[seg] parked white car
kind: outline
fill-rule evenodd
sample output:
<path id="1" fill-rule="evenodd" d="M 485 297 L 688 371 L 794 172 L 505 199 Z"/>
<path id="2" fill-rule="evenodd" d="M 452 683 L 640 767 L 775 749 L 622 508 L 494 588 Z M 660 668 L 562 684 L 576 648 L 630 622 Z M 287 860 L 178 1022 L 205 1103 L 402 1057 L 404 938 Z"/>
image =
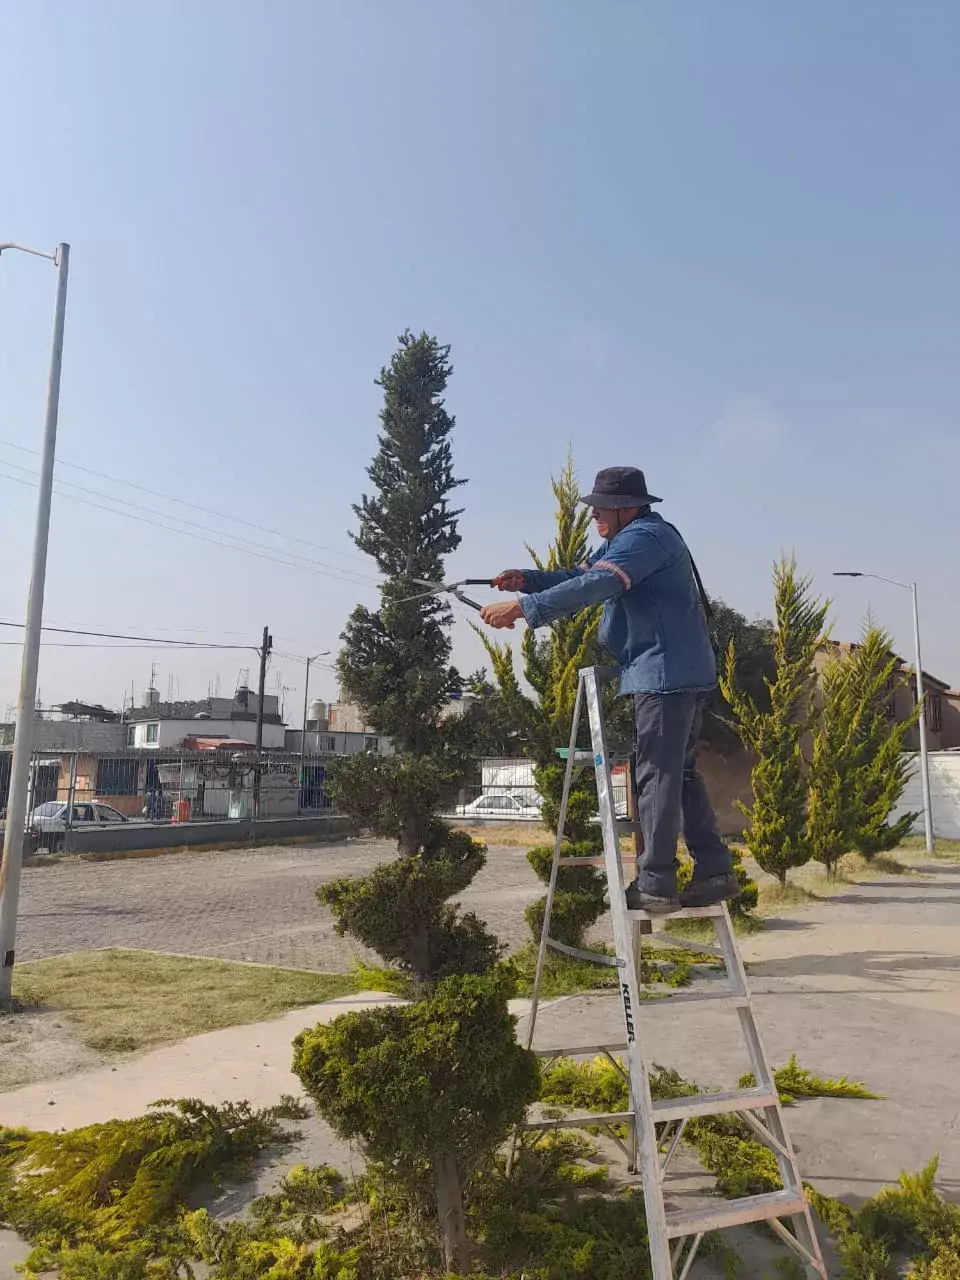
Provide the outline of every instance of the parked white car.
<path id="1" fill-rule="evenodd" d="M 486 819 L 521 820 L 540 820 L 540 805 L 523 798 L 509 794 L 485 794 L 465 805 L 457 806 L 456 812 L 458 816 L 471 817 L 482 817 Z"/>
<path id="2" fill-rule="evenodd" d="M 60 845 L 67 827 L 68 803 L 58 801 L 48 801 L 37 806 L 29 820 L 29 829 L 36 843 L 54 848 Z M 72 816 L 70 824 L 72 828 L 85 828 L 111 826 L 130 821 L 127 817 L 112 807 L 99 801 L 74 803 Z"/>

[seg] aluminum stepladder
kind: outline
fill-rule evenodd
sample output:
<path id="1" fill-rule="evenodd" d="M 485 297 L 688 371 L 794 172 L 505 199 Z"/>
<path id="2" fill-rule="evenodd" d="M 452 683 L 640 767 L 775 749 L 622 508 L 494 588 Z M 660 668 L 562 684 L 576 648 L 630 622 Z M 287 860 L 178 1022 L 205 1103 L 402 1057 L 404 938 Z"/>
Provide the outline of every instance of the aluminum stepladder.
<path id="1" fill-rule="evenodd" d="M 709 918 L 714 926 L 728 981 L 724 992 L 685 991 L 654 1002 L 642 1002 L 640 978 L 642 939 L 651 930 L 648 913 L 627 910 L 619 839 L 622 832 L 636 830 L 636 823 L 617 820 L 602 712 L 601 683 L 610 669 L 593 667 L 580 671 L 530 1013 L 527 1046 L 532 1048 L 544 965 L 548 949 L 617 967 L 626 1038 L 624 1043 L 539 1050 L 540 1058 L 601 1053 L 620 1067 L 613 1054 L 625 1052 L 630 1101 L 629 1112 L 529 1122 L 527 1128 L 535 1130 L 629 1125 L 633 1143 L 632 1166 L 641 1173 L 654 1280 L 686 1280 L 705 1233 L 763 1220 L 801 1260 L 808 1280 L 829 1280 L 771 1071 L 753 1015 L 747 981 L 726 904 L 681 910 L 659 919 Z M 736 1008 L 755 1082 L 752 1087 L 654 1102 L 648 1074 L 653 1064 L 645 1057 L 642 1032 L 647 1012 L 664 1003 L 698 1003 L 710 1001 Z M 783 1190 L 668 1212 L 664 1202 L 664 1177 L 690 1118 L 724 1114 L 737 1115 L 776 1156 Z M 601 865 L 606 873 L 616 957 L 580 951 L 549 938 L 549 927 L 558 874 L 565 866 Z M 561 857 L 568 798 L 575 773 L 585 762 L 595 769 L 604 850 L 602 859 Z M 590 752 L 576 750 L 583 708 L 587 711 L 592 747 Z M 692 944 L 680 939 L 667 939 L 684 947 Z M 665 1125 L 658 1139 L 655 1125 Z M 783 1224 L 789 1218 L 793 1233 Z"/>

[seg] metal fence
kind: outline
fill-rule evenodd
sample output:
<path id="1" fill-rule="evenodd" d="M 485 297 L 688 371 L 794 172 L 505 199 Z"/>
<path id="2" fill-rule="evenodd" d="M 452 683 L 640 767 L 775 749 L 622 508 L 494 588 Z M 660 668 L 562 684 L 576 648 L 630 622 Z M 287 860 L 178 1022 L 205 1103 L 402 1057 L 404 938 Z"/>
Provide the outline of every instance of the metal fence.
<path id="1" fill-rule="evenodd" d="M 33 755 L 29 782 L 27 826 L 31 848 L 70 849 L 71 832 L 131 823 L 142 825 L 238 821 L 257 816 L 264 819 L 331 814 L 335 811 L 326 784 L 330 762 L 344 758 L 338 754 L 308 755 L 271 751 L 262 753 L 257 806 L 258 783 L 255 752 L 217 751 L 38 752 Z M 523 759 L 478 759 L 464 784 L 443 796 L 442 814 L 453 821 L 491 823 L 499 821 L 538 822 L 541 817 L 541 800 L 533 782 L 533 762 Z M 11 753 L 0 750 L 0 817 L 5 817 L 10 778 Z M 619 814 L 626 814 L 626 781 L 622 769 L 613 770 L 614 796 Z"/>
<path id="2" fill-rule="evenodd" d="M 443 813 L 445 817 L 468 822 L 472 819 L 485 823 L 507 820 L 536 822 L 541 819 L 541 798 L 534 784 L 532 760 L 509 758 L 486 758 L 477 761 L 475 770 L 466 783 L 444 796 Z M 624 767 L 614 767 L 612 778 L 614 799 L 618 814 L 625 817 L 627 810 L 627 781 Z"/>
<path id="3" fill-rule="evenodd" d="M 208 752 L 130 752 L 110 754 L 74 752 L 34 754 L 30 770 L 27 826 L 32 847 L 67 848 L 74 829 L 111 826 L 122 823 L 155 824 L 240 820 L 253 817 L 274 818 L 330 813 L 334 809 L 325 784 L 330 761 L 342 757 L 330 755 L 300 757 L 291 753 L 263 752 L 258 780 L 255 753 L 228 750 Z M 0 752 L 0 812 L 5 816 L 10 780 L 11 754 Z"/>

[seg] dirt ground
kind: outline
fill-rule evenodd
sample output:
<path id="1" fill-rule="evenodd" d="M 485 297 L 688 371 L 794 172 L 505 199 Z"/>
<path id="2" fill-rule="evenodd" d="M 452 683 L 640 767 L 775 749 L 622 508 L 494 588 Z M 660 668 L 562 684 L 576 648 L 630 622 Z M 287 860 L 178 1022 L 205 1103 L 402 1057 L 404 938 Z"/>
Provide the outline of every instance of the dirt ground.
<path id="1" fill-rule="evenodd" d="M 910 859 L 919 873 L 836 885 L 830 897 L 786 906 L 764 932 L 742 938 L 761 1028 L 775 1063 L 796 1050 L 803 1065 L 825 1074 L 862 1079 L 884 1096 L 877 1102 L 819 1099 L 790 1109 L 788 1120 L 804 1174 L 825 1191 L 858 1199 L 940 1151 L 940 1185 L 949 1197 L 960 1193 L 960 1122 L 954 1085 L 960 1071 L 960 933 L 955 925 L 960 894 L 960 863 L 927 863 L 919 854 Z M 278 950 L 300 946 L 307 931 L 325 946 L 336 938 L 310 892 L 317 880 L 352 869 L 359 874 L 383 855 L 381 846 L 358 845 L 277 852 L 272 862 L 260 850 L 217 855 L 212 867 L 183 855 L 155 860 L 145 875 L 142 863 L 55 868 L 60 885 L 38 879 L 51 869 L 39 867 L 26 904 L 25 936 L 30 952 L 63 950 L 80 939 L 64 926 L 71 911 L 78 913 L 86 945 L 129 945 L 138 924 L 154 942 L 163 934 L 173 950 L 189 939 L 200 954 L 243 953 L 267 933 Z M 80 1046 L 58 1014 L 30 1014 L 0 1021 L 0 1068 L 7 1092 L 0 1093 L 0 1124 L 64 1127 L 140 1112 L 156 1096 L 188 1092 L 213 1100 L 244 1097 L 264 1104 L 299 1086 L 289 1072 L 289 1042 L 300 1026 L 335 1012 L 329 1005 L 297 1011 L 275 1021 L 214 1032 L 147 1054 L 104 1062 Z M 711 1087 L 733 1082 L 745 1065 L 738 1034 L 712 1006 L 693 1023 L 681 1006 L 660 1010 L 654 1002 L 644 1020 L 658 1057 Z M 462 898 L 512 944 L 524 940 L 523 908 L 541 892 L 520 848 L 491 849 L 487 868 Z M 261 1165 L 254 1184 L 225 1190 L 212 1206 L 219 1215 L 240 1212 L 254 1193 L 274 1188 L 290 1163 L 329 1161 L 347 1172 L 360 1166 L 359 1157 L 314 1116 L 297 1148 Z M 604 996 L 562 998 L 544 1007 L 537 1029 L 538 1045 L 619 1041 L 618 1002 Z M 244 887 L 205 923 L 200 908 L 178 920 L 176 896 L 196 880 L 201 904 L 225 884 Z M 742 1246 L 751 1277 L 767 1274 L 771 1253 L 753 1232 Z M 13 1263 L 27 1254 L 22 1243 L 0 1232 L 0 1276 L 14 1278 Z M 700 1191 L 694 1170 L 683 1165 L 670 1193 L 681 1200 Z M 344 943 L 336 940 L 342 968 L 351 960 Z M 713 1274 L 699 1262 L 692 1276 Z M 123 883 L 118 871 L 141 874 Z M 518 1003 L 522 1034 L 526 1009 Z"/>
<path id="2" fill-rule="evenodd" d="M 126 862 L 94 863 L 72 862 L 25 872 L 17 957 L 27 960 L 74 950 L 139 946 L 174 953 L 242 959 L 334 971 L 348 971 L 355 957 L 374 958 L 349 940 L 336 937 L 329 912 L 315 901 L 314 887 L 336 876 L 365 873 L 386 856 L 386 844 L 351 840 L 342 844 L 174 854 Z M 741 946 L 755 983 L 767 978 L 828 993 L 857 992 L 897 1004 L 960 1015 L 960 935 L 956 927 L 956 908 L 960 900 L 960 864 L 909 854 L 905 859 L 918 874 L 876 877 L 859 884 L 833 885 L 829 896 L 781 908 L 764 932 L 742 938 Z M 69 1023 L 53 1010 L 0 1018 L 0 1092 L 117 1061 L 85 1047 Z M 462 897 L 464 906 L 477 912 L 511 949 L 530 937 L 522 912 L 542 891 L 519 845 L 489 848 L 487 865 Z M 609 918 L 603 918 L 594 933 L 609 940 Z"/>

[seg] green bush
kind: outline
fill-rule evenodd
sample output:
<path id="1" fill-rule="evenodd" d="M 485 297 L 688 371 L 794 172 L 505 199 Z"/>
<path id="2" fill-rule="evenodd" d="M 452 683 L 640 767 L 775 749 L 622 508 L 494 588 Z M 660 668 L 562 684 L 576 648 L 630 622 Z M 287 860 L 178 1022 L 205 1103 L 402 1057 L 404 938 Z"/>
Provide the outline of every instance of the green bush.
<path id="1" fill-rule="evenodd" d="M 368 1157 L 426 1195 L 422 1180 L 426 1155 L 445 1143 L 456 1155 L 459 1167 L 473 1170 L 491 1161 L 495 1150 L 524 1115 L 527 1103 L 537 1095 L 537 1060 L 516 1042 L 516 1020 L 507 1010 L 507 999 L 515 987 L 511 971 L 500 967 L 489 974 L 445 978 L 427 997 L 407 1006 L 395 1005 L 341 1016 L 331 1023 L 302 1033 L 295 1041 L 294 1070 L 333 1128 L 344 1138 L 363 1137 Z"/>

